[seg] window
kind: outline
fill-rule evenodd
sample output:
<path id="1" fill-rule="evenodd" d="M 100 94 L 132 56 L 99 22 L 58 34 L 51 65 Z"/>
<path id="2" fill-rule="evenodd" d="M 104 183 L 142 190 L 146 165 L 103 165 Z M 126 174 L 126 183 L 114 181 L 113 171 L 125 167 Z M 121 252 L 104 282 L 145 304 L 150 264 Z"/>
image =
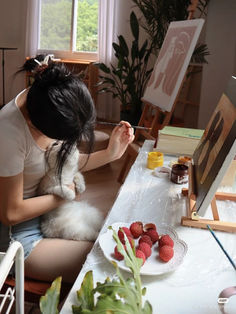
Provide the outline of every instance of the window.
<path id="1" fill-rule="evenodd" d="M 98 47 L 98 26 L 99 4 L 99 0 L 41 0 L 40 3 L 41 4 L 39 18 L 39 41 L 38 48 L 40 52 L 47 52 L 54 53 L 56 57 L 67 58 L 79 58 L 96 59 Z"/>

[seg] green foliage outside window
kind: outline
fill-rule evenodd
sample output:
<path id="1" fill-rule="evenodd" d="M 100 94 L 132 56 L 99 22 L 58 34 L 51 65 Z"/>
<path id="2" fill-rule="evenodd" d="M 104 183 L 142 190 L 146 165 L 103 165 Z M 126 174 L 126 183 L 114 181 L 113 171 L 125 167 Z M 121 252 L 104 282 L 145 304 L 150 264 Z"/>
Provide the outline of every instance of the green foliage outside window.
<path id="1" fill-rule="evenodd" d="M 79 0 L 78 5 L 78 12 L 77 31 L 76 50 L 79 51 L 85 51 L 96 52 L 98 47 L 98 0 Z"/>
<path id="2" fill-rule="evenodd" d="M 71 36 L 72 4 L 72 0 L 42 0 L 41 15 L 40 40 L 40 49 L 55 50 L 70 50 Z M 98 0 L 78 0 L 78 4 L 76 38 L 76 51 L 81 51 L 96 52 L 98 44 Z"/>

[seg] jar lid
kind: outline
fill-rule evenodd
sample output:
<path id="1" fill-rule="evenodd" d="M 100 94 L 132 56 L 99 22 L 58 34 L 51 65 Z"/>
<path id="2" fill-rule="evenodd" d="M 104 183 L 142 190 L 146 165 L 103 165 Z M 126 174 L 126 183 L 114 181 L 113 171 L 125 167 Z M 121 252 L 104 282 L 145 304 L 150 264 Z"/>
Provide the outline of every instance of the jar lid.
<path id="1" fill-rule="evenodd" d="M 186 173 L 188 170 L 188 166 L 187 166 L 183 164 L 177 164 L 179 163 L 175 164 L 172 166 L 172 170 L 173 172 L 178 174 L 178 173 L 182 174 L 180 173 Z"/>
<path id="2" fill-rule="evenodd" d="M 159 152 L 149 152 L 148 155 L 149 158 L 162 158 L 163 157 L 163 153 Z"/>

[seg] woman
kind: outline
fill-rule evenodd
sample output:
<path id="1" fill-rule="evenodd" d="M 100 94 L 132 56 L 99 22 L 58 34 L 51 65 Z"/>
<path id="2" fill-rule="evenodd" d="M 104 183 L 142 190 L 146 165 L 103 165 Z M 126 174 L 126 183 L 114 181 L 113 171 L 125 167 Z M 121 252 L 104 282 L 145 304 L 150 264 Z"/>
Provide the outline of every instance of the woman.
<path id="1" fill-rule="evenodd" d="M 38 56 L 34 59 L 27 60 L 22 69 L 35 73 L 34 82 L 30 88 L 23 91 L 0 111 L 0 242 L 0 251 L 6 250 L 9 245 L 10 241 L 17 240 L 21 242 L 24 248 L 25 256 L 25 275 L 35 279 L 51 281 L 61 274 L 65 282 L 73 282 L 77 275 L 93 243 L 85 241 L 72 241 L 61 239 L 49 239 L 43 238 L 40 228 L 40 216 L 62 204 L 64 200 L 55 195 L 37 196 L 37 188 L 46 170 L 45 152 L 56 139 L 63 142 L 62 148 L 58 154 L 58 176 L 60 176 L 63 164 L 70 150 L 75 143 L 79 145 L 82 139 L 88 142 L 88 153 L 80 156 L 80 168 L 84 171 L 93 169 L 120 158 L 133 138 L 133 130 L 127 122 L 122 122 L 122 126 L 113 129 L 107 149 L 91 153 L 94 139 L 95 109 L 90 95 L 84 84 L 74 75 L 69 72 L 64 66 Z M 74 189 L 73 182 L 70 187 Z"/>

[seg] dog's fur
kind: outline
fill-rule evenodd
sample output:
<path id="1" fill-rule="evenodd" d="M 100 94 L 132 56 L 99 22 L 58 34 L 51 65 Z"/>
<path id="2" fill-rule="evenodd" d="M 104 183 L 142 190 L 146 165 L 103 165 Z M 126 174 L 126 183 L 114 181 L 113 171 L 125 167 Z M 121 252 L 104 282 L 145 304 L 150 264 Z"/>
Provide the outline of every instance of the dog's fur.
<path id="1" fill-rule="evenodd" d="M 79 150 L 75 147 L 73 148 L 63 166 L 61 178 L 61 185 L 56 175 L 55 169 L 57 154 L 60 148 L 60 144 L 54 144 L 49 151 L 47 158 L 48 166 L 48 171 L 41 181 L 39 187 L 39 195 L 48 194 L 55 194 L 69 201 L 68 202 L 42 216 L 41 228 L 45 237 L 54 238 L 61 238 L 75 240 L 90 240 L 92 241 L 96 239 L 104 221 L 104 217 L 100 211 L 96 208 L 83 201 L 73 201 L 76 195 L 74 191 L 68 187 L 74 181 L 76 192 L 81 193 L 85 190 L 85 183 L 83 175 L 78 170 Z"/>

